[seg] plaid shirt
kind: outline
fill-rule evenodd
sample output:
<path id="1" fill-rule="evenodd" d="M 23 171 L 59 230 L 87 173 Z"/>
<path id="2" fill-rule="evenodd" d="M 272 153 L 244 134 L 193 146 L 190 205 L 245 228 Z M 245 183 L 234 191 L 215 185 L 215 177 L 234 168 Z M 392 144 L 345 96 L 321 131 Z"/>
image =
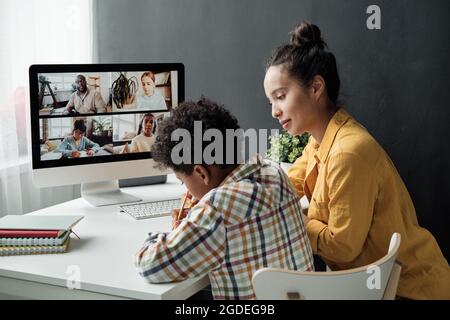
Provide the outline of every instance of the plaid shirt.
<path id="1" fill-rule="evenodd" d="M 141 250 L 136 254 L 135 263 L 141 276 L 150 282 L 156 283 L 177 281 L 209 273 L 210 282 L 214 299 L 255 299 L 251 281 L 253 275 L 259 268 L 268 267 L 307 271 L 313 271 L 312 253 L 301 215 L 300 202 L 287 177 L 279 166 L 270 161 L 261 159 L 258 155 L 253 161 L 239 166 L 216 188 L 207 193 L 190 211 L 187 216 L 176 229 L 169 233 L 150 233 Z"/>

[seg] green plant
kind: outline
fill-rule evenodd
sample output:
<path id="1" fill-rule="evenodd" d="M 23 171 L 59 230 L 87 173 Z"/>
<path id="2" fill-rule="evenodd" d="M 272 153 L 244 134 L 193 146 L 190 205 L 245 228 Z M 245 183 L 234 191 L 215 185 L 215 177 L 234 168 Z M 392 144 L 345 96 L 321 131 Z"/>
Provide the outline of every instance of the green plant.
<path id="1" fill-rule="evenodd" d="M 280 134 L 269 137 L 270 147 L 267 153 L 268 158 L 274 161 L 279 162 L 284 162 L 293 163 L 296 159 L 302 155 L 303 150 L 307 143 L 310 135 L 307 132 L 299 136 L 294 136 L 290 135 L 287 131 L 283 130 Z"/>
<path id="2" fill-rule="evenodd" d="M 112 98 L 116 105 L 119 109 L 123 108 L 123 105 L 130 104 L 133 102 L 136 93 L 138 88 L 138 79 L 134 76 L 127 78 L 126 73 L 119 72 L 119 76 L 112 84 Z"/>
<path id="3" fill-rule="evenodd" d="M 108 118 L 100 118 L 97 120 L 98 119 L 94 119 L 92 120 L 93 126 L 93 130 L 94 134 L 99 136 L 102 135 L 111 129 L 111 120 Z"/>

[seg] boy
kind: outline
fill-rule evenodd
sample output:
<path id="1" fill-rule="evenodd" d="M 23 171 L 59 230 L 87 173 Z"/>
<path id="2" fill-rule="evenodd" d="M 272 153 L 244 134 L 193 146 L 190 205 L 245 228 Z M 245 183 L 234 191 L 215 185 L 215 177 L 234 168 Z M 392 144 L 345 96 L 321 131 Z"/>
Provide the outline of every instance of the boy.
<path id="1" fill-rule="evenodd" d="M 287 177 L 280 168 L 272 163 L 257 156 L 256 160 L 238 165 L 236 161 L 232 164 L 206 163 L 193 164 L 194 154 L 182 155 L 191 159 L 181 163 L 174 161 L 172 151 L 179 141 L 172 141 L 172 132 L 177 129 L 186 129 L 191 135 L 190 150 L 195 150 L 194 121 L 201 121 L 203 131 L 214 128 L 222 133 L 222 137 L 226 137 L 226 129 L 240 129 L 237 121 L 227 110 L 212 101 L 203 98 L 197 102 L 185 102 L 175 109 L 170 117 L 163 121 L 159 128 L 156 141 L 152 148 L 153 158 L 160 166 L 172 168 L 176 175 L 186 186 L 190 194 L 199 201 L 191 208 L 183 220 L 174 222 L 175 229 L 170 233 L 149 234 L 142 249 L 137 253 L 135 262 L 141 276 L 153 283 L 177 281 L 208 273 L 210 280 L 214 299 L 254 299 L 255 295 L 252 287 L 251 280 L 254 272 L 263 267 L 268 267 L 307 271 L 313 271 L 312 253 L 301 215 L 300 202 Z M 202 155 L 208 143 L 202 142 Z"/>

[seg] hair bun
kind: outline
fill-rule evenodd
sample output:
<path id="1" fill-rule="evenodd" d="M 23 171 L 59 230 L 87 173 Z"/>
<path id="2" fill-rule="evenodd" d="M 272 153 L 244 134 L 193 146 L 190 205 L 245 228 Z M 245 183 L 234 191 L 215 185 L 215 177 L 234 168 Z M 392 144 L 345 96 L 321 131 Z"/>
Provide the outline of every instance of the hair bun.
<path id="1" fill-rule="evenodd" d="M 326 44 L 321 37 L 321 33 L 319 28 L 315 25 L 307 22 L 303 22 L 303 23 L 297 26 L 294 30 L 290 32 L 290 41 L 291 45 L 296 46 L 302 46 L 308 44 L 316 45 L 320 49 L 324 49 Z"/>

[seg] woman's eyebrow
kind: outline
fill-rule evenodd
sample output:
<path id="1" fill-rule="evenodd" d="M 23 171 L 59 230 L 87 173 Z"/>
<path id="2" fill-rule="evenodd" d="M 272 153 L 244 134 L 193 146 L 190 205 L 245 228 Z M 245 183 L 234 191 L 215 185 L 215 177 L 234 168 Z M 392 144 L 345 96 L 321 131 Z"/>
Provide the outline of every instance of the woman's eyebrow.
<path id="1" fill-rule="evenodd" d="M 278 88 L 272 91 L 271 94 L 272 96 L 279 91 L 282 90 L 286 89 L 286 87 L 281 87 L 279 88 Z"/>

